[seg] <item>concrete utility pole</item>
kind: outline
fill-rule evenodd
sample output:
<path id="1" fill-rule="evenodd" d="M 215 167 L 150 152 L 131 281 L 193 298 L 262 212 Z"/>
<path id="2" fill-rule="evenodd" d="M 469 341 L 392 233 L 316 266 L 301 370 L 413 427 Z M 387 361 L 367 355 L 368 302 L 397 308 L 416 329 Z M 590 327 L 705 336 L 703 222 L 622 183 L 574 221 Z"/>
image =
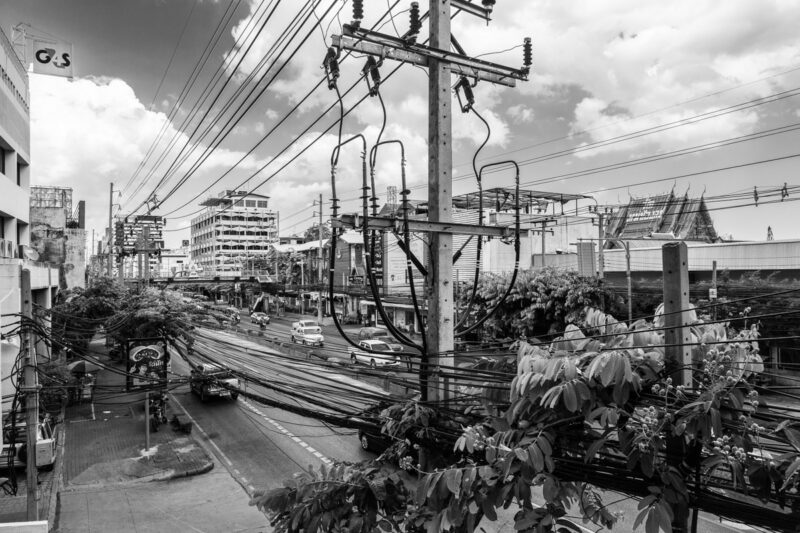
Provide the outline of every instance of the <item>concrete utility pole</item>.
<path id="1" fill-rule="evenodd" d="M 689 308 L 688 249 L 685 242 L 670 242 L 662 246 L 663 276 L 664 287 L 663 291 L 665 328 L 665 358 L 666 368 L 675 386 L 685 385 L 692 388 L 692 361 L 690 343 Z M 690 531 L 688 506 L 684 503 L 676 506 L 671 528 L 677 533 L 685 533 Z M 668 461 L 677 467 L 685 453 L 685 446 L 682 437 L 677 438 L 673 437 L 667 441 Z"/>
<path id="2" fill-rule="evenodd" d="M 108 238 L 107 259 L 107 274 L 110 278 L 113 274 L 112 261 L 112 249 L 114 237 L 114 229 L 112 224 L 113 210 L 113 181 L 110 185 L 109 207 L 108 222 L 109 234 Z"/>
<path id="3" fill-rule="evenodd" d="M 604 214 L 598 211 L 598 276 L 601 280 L 604 276 L 604 239 L 605 235 L 604 226 Z"/>
<path id="4" fill-rule="evenodd" d="M 671 365 L 679 370 L 669 373 L 673 380 L 674 385 L 692 386 L 692 363 L 690 347 L 685 345 L 690 342 L 689 313 L 688 247 L 684 242 L 670 242 L 662 246 L 662 253 L 664 284 L 663 295 L 664 300 L 665 342 L 666 347 L 665 358 L 667 365 Z"/>
<path id="5" fill-rule="evenodd" d="M 319 196 L 319 227 L 318 229 L 319 241 L 318 274 L 318 282 L 319 286 L 318 299 L 318 322 L 321 326 L 324 320 L 323 305 L 323 235 L 323 215 L 322 208 L 323 202 L 322 193 Z"/>
<path id="6" fill-rule="evenodd" d="M 32 329 L 29 324 L 33 319 L 32 296 L 30 270 L 22 268 L 21 275 L 22 311 L 24 319 L 27 323 L 24 328 L 24 385 L 20 391 L 24 393 L 26 420 L 26 444 L 27 448 L 26 467 L 27 501 L 27 521 L 35 521 L 39 519 L 38 492 L 36 450 L 39 415 L 38 409 L 39 401 L 38 393 L 39 389 L 37 377 L 37 361 Z"/>
<path id="7" fill-rule="evenodd" d="M 430 249 L 427 284 L 428 297 L 427 352 L 421 355 L 420 387 L 422 401 L 447 400 L 447 367 L 453 367 L 454 330 L 453 273 L 453 234 L 507 236 L 507 229 L 471 224 L 452 223 L 452 74 L 513 87 L 517 80 L 527 80 L 531 42 L 526 39 L 525 68 L 516 69 L 469 57 L 451 35 L 451 8 L 489 21 L 494 2 L 485 2 L 483 6 L 464 0 L 430 0 L 429 5 L 429 45 L 415 43 L 422 22 L 417 1 L 412 3 L 411 13 L 412 19 L 411 30 L 400 39 L 361 28 L 359 24 L 345 25 L 342 35 L 332 36 L 333 47 L 427 67 L 429 76 L 428 168 L 428 221 L 409 221 L 409 231 L 424 231 L 430 233 Z M 392 227 L 396 222 L 395 218 L 372 217 L 358 228 L 364 231 Z M 341 216 L 336 223 L 343 225 L 358 225 L 347 216 Z M 459 51 L 455 54 L 450 52 L 451 44 Z M 440 377 L 428 375 L 436 372 Z"/>

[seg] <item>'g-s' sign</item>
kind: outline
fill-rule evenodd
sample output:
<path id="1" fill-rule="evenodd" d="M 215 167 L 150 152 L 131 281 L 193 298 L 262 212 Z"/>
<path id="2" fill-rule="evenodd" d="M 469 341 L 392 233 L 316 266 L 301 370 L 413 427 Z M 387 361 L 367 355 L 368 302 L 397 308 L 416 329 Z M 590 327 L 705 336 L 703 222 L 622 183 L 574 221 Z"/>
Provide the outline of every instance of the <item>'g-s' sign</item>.
<path id="1" fill-rule="evenodd" d="M 72 45 L 67 43 L 57 42 L 48 42 L 34 41 L 34 52 L 33 56 L 34 60 L 33 64 L 35 73 L 66 77 L 72 77 Z"/>

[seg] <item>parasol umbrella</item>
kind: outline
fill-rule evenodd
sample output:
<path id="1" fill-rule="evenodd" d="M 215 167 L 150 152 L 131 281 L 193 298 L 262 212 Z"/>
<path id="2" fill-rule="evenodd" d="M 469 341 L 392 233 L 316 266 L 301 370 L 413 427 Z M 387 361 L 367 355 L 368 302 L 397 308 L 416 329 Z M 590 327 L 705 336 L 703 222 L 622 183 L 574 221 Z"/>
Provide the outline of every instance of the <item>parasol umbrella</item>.
<path id="1" fill-rule="evenodd" d="M 80 360 L 69 364 L 67 366 L 71 373 L 77 374 L 82 373 L 89 373 L 98 371 L 102 369 L 100 365 L 84 360 Z"/>

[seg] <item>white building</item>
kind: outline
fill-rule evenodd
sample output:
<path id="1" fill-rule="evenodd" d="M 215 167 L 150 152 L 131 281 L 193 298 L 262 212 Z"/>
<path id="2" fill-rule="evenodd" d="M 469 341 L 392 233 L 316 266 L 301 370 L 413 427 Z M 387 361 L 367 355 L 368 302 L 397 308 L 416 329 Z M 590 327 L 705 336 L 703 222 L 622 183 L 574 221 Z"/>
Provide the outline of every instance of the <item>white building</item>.
<path id="1" fill-rule="evenodd" d="M 163 250 L 160 255 L 159 276 L 168 278 L 173 277 L 188 277 L 192 271 L 190 263 L 190 248 L 187 241 L 184 241 L 186 245 L 173 250 Z"/>
<path id="2" fill-rule="evenodd" d="M 22 298 L 20 286 L 23 267 L 31 272 L 32 302 L 44 308 L 49 308 L 59 280 L 59 271 L 34 261 L 36 254 L 30 247 L 30 125 L 28 78 L 24 67 L 4 33 L 0 30 L 0 190 L 0 275 L 0 330 L 4 335 L 16 327 L 22 307 Z M 14 391 L 6 389 L 12 381 L 7 379 L 20 350 L 19 336 L 4 336 L 0 344 L 0 395 L 11 399 Z"/>
<path id="3" fill-rule="evenodd" d="M 269 257 L 272 244 L 278 242 L 278 213 L 267 208 L 269 197 L 245 191 L 223 191 L 219 196 L 206 199 L 201 205 L 208 207 L 205 211 L 191 221 L 191 261 L 207 272 L 239 272 L 259 269 Z"/>

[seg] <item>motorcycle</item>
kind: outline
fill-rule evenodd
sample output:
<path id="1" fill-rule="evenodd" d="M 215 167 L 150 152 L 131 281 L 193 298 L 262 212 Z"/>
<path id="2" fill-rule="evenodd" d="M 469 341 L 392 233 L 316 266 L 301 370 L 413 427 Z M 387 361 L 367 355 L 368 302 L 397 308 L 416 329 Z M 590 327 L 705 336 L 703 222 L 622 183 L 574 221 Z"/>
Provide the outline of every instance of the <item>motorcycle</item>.
<path id="1" fill-rule="evenodd" d="M 168 399 L 165 393 L 159 392 L 152 396 L 149 401 L 150 417 L 150 427 L 152 432 L 157 432 L 159 425 L 167 423 L 166 408 Z"/>

